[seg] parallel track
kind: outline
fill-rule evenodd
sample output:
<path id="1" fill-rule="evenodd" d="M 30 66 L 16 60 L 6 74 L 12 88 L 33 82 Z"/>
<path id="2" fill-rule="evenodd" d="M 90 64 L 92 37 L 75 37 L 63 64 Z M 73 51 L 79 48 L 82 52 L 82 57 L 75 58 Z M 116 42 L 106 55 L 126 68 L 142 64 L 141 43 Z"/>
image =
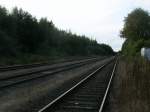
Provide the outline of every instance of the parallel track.
<path id="1" fill-rule="evenodd" d="M 93 58 L 89 59 L 79 60 L 69 62 L 56 64 L 52 65 L 43 65 L 43 66 L 41 65 L 37 67 L 31 67 L 28 69 L 22 69 L 24 70 L 20 69 L 13 71 L 9 70 L 11 71 L 0 72 L 0 80 L 4 80 L 6 79 L 18 77 L 31 74 L 37 73 L 45 71 L 54 70 L 56 69 L 65 67 L 77 64 L 83 63 L 94 60 L 99 59 L 97 58 Z"/>
<path id="2" fill-rule="evenodd" d="M 98 60 L 99 59 L 95 59 L 95 58 L 93 59 L 87 59 L 86 61 L 82 61 L 84 60 L 75 63 L 64 65 L 66 66 L 60 66 L 52 68 L 41 70 L 35 71 L 34 73 L 34 71 L 30 73 L 27 73 L 19 74 L 7 77 L 0 78 L 0 89 L 12 86 L 18 84 L 29 81 L 39 78 L 48 76 L 49 75 L 50 75 L 60 72 L 68 70 L 82 66 L 86 64 L 92 63 Z"/>
<path id="3" fill-rule="evenodd" d="M 111 61 L 112 62 L 107 63 L 100 67 L 96 70 L 90 74 L 85 78 L 71 88 L 67 91 L 62 94 L 54 100 L 48 104 L 38 111 L 39 112 L 102 112 L 105 102 L 107 96 L 111 83 L 112 79 L 114 75 L 117 63 L 117 60 L 115 60 L 115 63 Z"/>
<path id="4" fill-rule="evenodd" d="M 57 64 L 62 63 L 69 62 L 79 60 L 77 61 L 88 59 L 92 59 L 92 57 L 88 57 L 86 58 L 72 59 L 68 59 L 60 61 L 53 62 L 49 63 L 47 62 L 39 63 L 27 64 L 23 65 L 19 65 L 5 66 L 1 66 L 0 68 L 0 72 L 11 71 L 12 70 L 25 69 L 33 67 L 36 67 L 48 65 L 56 64 L 59 63 Z"/>

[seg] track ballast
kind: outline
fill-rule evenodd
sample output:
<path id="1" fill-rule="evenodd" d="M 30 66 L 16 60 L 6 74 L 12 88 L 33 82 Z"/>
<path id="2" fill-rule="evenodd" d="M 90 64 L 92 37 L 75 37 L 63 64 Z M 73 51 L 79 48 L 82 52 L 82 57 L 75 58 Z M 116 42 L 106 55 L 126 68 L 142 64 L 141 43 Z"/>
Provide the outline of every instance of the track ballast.
<path id="1" fill-rule="evenodd" d="M 90 74 L 85 78 L 82 80 L 77 84 L 67 91 L 65 92 L 47 105 L 38 111 L 39 112 L 102 112 L 104 104 L 105 104 L 106 97 L 113 77 L 116 66 L 117 61 L 116 60 L 105 64 Z"/>

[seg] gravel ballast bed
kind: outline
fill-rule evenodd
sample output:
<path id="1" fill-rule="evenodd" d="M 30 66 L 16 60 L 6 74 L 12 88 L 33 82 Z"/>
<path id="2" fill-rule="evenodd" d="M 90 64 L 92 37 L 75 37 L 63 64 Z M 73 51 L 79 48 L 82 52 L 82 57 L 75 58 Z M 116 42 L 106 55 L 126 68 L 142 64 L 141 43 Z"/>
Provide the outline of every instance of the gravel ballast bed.
<path id="1" fill-rule="evenodd" d="M 89 70 L 100 65 L 101 65 L 107 61 L 109 60 L 103 60 L 101 61 L 95 62 L 94 64 L 90 64 L 83 66 L 82 67 L 67 71 L 55 74 L 56 75 L 53 75 L 38 79 L 31 82 L 21 84 L 16 86 L 1 90 L 0 93 L 0 112 L 32 112 L 36 111 L 44 105 L 51 101 L 57 96 L 69 88 L 80 80 L 81 80 L 81 78 L 85 77 L 85 73 Z M 75 81 L 73 80 L 76 79 Z"/>

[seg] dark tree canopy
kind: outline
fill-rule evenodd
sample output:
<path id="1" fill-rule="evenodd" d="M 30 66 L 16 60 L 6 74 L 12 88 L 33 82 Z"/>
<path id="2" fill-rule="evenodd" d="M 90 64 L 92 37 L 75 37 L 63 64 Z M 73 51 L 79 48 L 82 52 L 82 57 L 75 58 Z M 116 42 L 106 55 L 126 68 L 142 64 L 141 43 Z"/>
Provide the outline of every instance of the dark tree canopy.
<path id="1" fill-rule="evenodd" d="M 112 49 L 108 45 L 102 44 L 98 44 L 97 41 L 90 39 L 87 37 L 82 35 L 82 36 L 74 34 L 70 32 L 65 31 L 57 29 L 55 26 L 52 21 L 48 21 L 46 18 L 42 18 L 38 20 L 30 14 L 28 12 L 24 11 L 21 9 L 15 8 L 9 13 L 5 8 L 1 7 L 0 8 L 0 49 L 1 57 L 10 56 L 20 56 L 26 54 L 33 54 L 51 56 L 62 55 L 66 56 L 83 55 L 111 55 L 114 53 Z"/>
<path id="2" fill-rule="evenodd" d="M 146 11 L 140 8 L 138 8 L 134 10 L 130 13 L 128 15 L 125 19 L 124 27 L 123 28 L 121 32 L 121 37 L 125 38 L 126 40 L 123 45 L 122 48 L 123 53 L 130 56 L 134 56 L 138 54 L 139 54 L 140 51 L 142 47 L 150 47 L 150 17 L 149 12 Z"/>
<path id="3" fill-rule="evenodd" d="M 134 10 L 129 14 L 128 15 L 125 19 L 124 21 L 125 21 L 124 27 L 122 31 L 121 32 L 121 37 L 126 38 L 135 39 L 135 40 L 143 38 L 145 39 L 149 39 L 150 37 L 150 17 L 148 12 L 143 10 L 144 9 L 138 8 Z"/>

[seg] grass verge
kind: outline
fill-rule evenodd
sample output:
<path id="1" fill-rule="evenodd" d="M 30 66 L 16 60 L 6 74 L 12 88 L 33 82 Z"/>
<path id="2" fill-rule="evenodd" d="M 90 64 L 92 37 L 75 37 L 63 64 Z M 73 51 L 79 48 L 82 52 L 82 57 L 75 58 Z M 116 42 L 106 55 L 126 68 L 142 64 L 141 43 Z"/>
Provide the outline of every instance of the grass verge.
<path id="1" fill-rule="evenodd" d="M 110 92 L 106 108 L 105 107 L 105 112 L 149 112 L 150 110 L 150 62 L 141 58 L 142 57 L 138 57 L 131 59 L 124 58 L 122 57 L 119 62 L 115 77 L 114 78 L 112 86 Z"/>

